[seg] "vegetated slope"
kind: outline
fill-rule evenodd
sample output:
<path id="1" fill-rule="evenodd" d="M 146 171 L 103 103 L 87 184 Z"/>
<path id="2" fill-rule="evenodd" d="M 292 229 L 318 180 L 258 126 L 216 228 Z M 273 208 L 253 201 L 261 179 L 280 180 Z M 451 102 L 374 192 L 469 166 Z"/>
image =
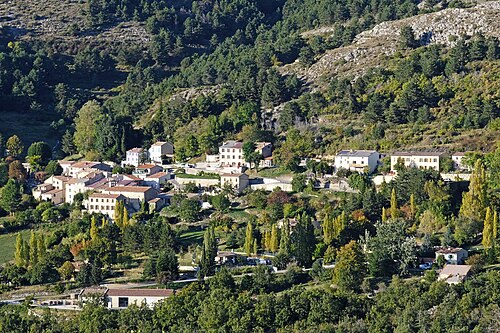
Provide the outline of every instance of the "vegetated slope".
<path id="1" fill-rule="evenodd" d="M 116 45 L 123 44 L 140 46 L 144 47 L 149 40 L 151 36 L 144 28 L 143 23 L 129 21 L 110 24 L 99 29 L 90 29 L 86 27 L 88 19 L 83 2 L 78 0 L 60 0 L 56 1 L 32 0 L 13 0 L 0 3 L 0 27 L 7 27 L 7 32 L 21 40 L 34 41 L 50 41 L 54 43 L 69 44 L 85 44 L 89 42 L 95 42 L 101 45 L 110 44 Z"/>
<path id="2" fill-rule="evenodd" d="M 310 67 L 305 68 L 297 62 L 285 67 L 285 72 L 294 72 L 309 83 L 317 83 L 323 78 L 335 75 L 351 75 L 357 77 L 364 73 L 370 68 L 379 67 L 386 62 L 387 57 L 394 55 L 398 50 L 399 33 L 403 26 L 411 26 L 416 36 L 423 45 L 434 43 L 443 44 L 449 46 L 458 38 L 465 35 L 470 36 L 481 32 L 484 36 L 500 37 L 500 1 L 490 1 L 471 8 L 449 8 L 433 13 L 419 15 L 401 20 L 384 22 L 377 25 L 372 29 L 358 34 L 351 45 L 327 51 Z M 303 33 L 304 36 L 322 35 L 327 31 L 332 31 L 326 27 Z"/>

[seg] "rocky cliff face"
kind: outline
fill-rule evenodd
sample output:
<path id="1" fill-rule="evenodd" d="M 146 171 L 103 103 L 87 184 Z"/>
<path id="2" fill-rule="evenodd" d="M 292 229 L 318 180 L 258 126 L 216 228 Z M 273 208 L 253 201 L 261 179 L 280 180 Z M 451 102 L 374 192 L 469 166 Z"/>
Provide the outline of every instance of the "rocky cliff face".
<path id="1" fill-rule="evenodd" d="M 115 45 L 119 44 L 143 46 L 150 38 L 143 25 L 135 22 L 122 22 L 100 30 L 87 29 L 85 25 L 86 19 L 84 11 L 85 3 L 79 0 L 63 0 L 59 1 L 47 0 L 9 0 L 0 2 L 0 27 L 4 28 L 6 32 L 18 39 L 39 39 L 50 40 L 60 44 L 69 43 L 79 44 L 83 42 L 93 42 L 97 41 Z M 81 32 L 75 35 L 70 34 L 70 29 L 75 25 Z"/>
<path id="2" fill-rule="evenodd" d="M 419 15 L 401 20 L 380 23 L 372 29 L 359 34 L 351 45 L 328 51 L 318 59 L 318 61 L 308 68 L 304 68 L 298 62 L 284 67 L 285 72 L 294 72 L 307 82 L 314 85 L 319 83 L 322 77 L 327 77 L 335 75 L 351 75 L 355 77 L 364 73 L 367 69 L 375 67 L 383 63 L 384 58 L 393 54 L 397 51 L 398 47 L 399 34 L 402 27 L 408 25 L 412 27 L 417 38 L 421 39 L 424 44 L 437 43 L 451 45 L 453 39 L 451 36 L 473 35 L 479 33 L 489 36 L 500 37 L 500 1 L 489 1 L 468 9 L 452 8 L 433 13 Z M 330 32 L 330 28 L 325 27 L 306 34 L 310 35 L 316 33 L 322 34 Z"/>

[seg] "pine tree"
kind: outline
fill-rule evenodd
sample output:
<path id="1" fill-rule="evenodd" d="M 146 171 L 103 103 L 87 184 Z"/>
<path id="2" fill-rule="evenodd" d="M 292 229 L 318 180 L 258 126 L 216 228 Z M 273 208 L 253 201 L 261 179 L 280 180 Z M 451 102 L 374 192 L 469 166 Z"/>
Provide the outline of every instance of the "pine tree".
<path id="1" fill-rule="evenodd" d="M 95 216 L 92 216 L 91 223 L 90 232 L 90 236 L 92 241 L 96 241 L 98 237 L 98 230 Z"/>
<path id="2" fill-rule="evenodd" d="M 469 191 L 462 196 L 462 204 L 460 208 L 460 216 L 469 219 L 479 221 L 484 220 L 485 214 L 485 210 L 487 205 L 486 194 L 487 187 L 486 180 L 486 173 L 482 162 L 479 158 L 475 164 L 474 170 L 471 175 L 469 187 Z"/>
<path id="3" fill-rule="evenodd" d="M 395 219 L 396 218 L 399 216 L 399 212 L 397 204 L 397 199 L 395 189 L 393 188 L 391 193 L 390 210 L 390 214 L 391 218 Z"/>
<path id="4" fill-rule="evenodd" d="M 283 227 L 281 229 L 281 236 L 279 253 L 282 254 L 289 256 L 291 253 L 291 245 L 290 230 L 290 226 L 289 222 L 286 218 L 283 223 Z"/>
<path id="5" fill-rule="evenodd" d="M 494 240 L 494 220 L 493 216 L 491 212 L 491 208 L 487 207 L 486 211 L 482 236 L 482 244 L 485 249 L 490 248 L 493 246 Z"/>
<path id="6" fill-rule="evenodd" d="M 37 264 L 38 260 L 38 247 L 36 234 L 33 232 L 31 232 L 30 240 L 29 245 L 29 262 L 32 267 Z"/>
<path id="7" fill-rule="evenodd" d="M 272 226 L 271 233 L 270 248 L 271 252 L 276 253 L 278 250 L 278 234 L 277 227 L 275 224 Z"/>
<path id="8" fill-rule="evenodd" d="M 15 250 L 14 259 L 16 266 L 21 267 L 25 266 L 25 264 L 23 256 L 23 247 L 24 243 L 21 232 L 17 234 L 16 241 Z"/>
<path id="9" fill-rule="evenodd" d="M 254 239 L 253 238 L 253 228 L 251 223 L 250 222 L 247 224 L 245 236 L 244 250 L 248 257 L 252 252 L 252 248 Z"/>

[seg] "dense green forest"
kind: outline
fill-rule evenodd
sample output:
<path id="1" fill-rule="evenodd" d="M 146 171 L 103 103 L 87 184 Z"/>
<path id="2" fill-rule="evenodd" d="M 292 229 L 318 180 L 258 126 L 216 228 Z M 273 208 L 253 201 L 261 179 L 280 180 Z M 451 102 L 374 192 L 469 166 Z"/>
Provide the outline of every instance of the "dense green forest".
<path id="1" fill-rule="evenodd" d="M 40 316 L 30 316 L 27 308 L 6 306 L 0 308 L 0 327 L 3 332 L 90 332 L 198 332 L 378 332 L 495 332 L 498 327 L 499 301 L 498 294 L 500 279 L 498 271 L 482 274 L 458 286 L 451 286 L 435 281 L 431 275 L 420 281 L 406 281 L 396 278 L 387 286 L 382 282 L 379 286 L 380 294 L 372 299 L 340 291 L 334 291 L 320 287 L 306 289 L 298 287 L 282 292 L 272 291 L 277 287 L 292 283 L 305 277 L 291 269 L 284 278 L 278 278 L 263 268 L 252 277 L 237 282 L 224 270 L 205 284 L 193 284 L 153 309 L 133 306 L 123 311 L 108 311 L 95 304 L 87 304 L 80 313 L 56 313 L 49 310 L 40 312 Z"/>
<path id="2" fill-rule="evenodd" d="M 429 2 L 419 8 L 416 1 L 208 1 L 89 1 L 80 6 L 86 23 L 70 33 L 76 36 L 98 32 L 125 20 L 141 22 L 152 38 L 146 43 L 127 45 L 108 45 L 97 40 L 76 45 L 36 40 L 16 40 L 7 24 L 0 35 L 1 69 L 0 96 L 6 119 L 32 115 L 41 121 L 43 139 L 49 141 L 67 139 L 74 131 L 79 110 L 87 101 L 96 99 L 95 116 L 104 138 L 96 138 L 97 146 L 76 149 L 81 154 L 106 159 L 119 160 L 136 139 L 146 143 L 158 138 L 170 138 L 175 141 L 179 160 L 215 151 L 223 139 L 237 135 L 243 138 L 280 140 L 276 135 L 297 124 L 312 124 L 308 131 L 324 139 L 322 143 L 305 151 L 304 155 L 332 152 L 345 145 L 378 147 L 389 149 L 414 145 L 426 136 L 451 131 L 470 130 L 475 133 L 489 125 L 494 130 L 499 107 L 494 94 L 498 68 L 495 60 L 499 57 L 498 40 L 482 36 L 455 36 L 460 40 L 450 49 L 435 45 L 420 47 L 411 30 L 402 37 L 401 50 L 381 68 L 367 71 L 362 77 L 331 77 L 325 83 L 325 89 L 314 92 L 293 73 L 284 74 L 280 68 L 297 60 L 306 67 L 325 51 L 350 44 L 356 34 L 384 21 L 407 17 L 437 9 Z M 335 26 L 333 34 L 308 37 L 301 36 L 301 31 L 326 25 Z M 456 143 L 459 148 L 476 149 L 484 146 L 482 141 L 464 143 L 463 138 L 450 136 L 440 143 Z M 186 101 L 175 97 L 181 89 L 201 87 L 201 91 Z M 21 138 L 31 142 L 34 128 L 28 125 Z M 278 116 L 268 114 L 269 108 L 286 103 Z M 4 136 L 19 134 L 15 126 L 2 129 Z M 464 6 L 457 1 L 444 4 L 449 7 Z M 374 124 L 369 128 L 361 128 L 364 120 Z M 193 136 L 185 135 L 187 129 L 195 129 Z M 125 73 L 126 79 L 112 90 Z M 209 93 L 202 93 L 204 87 L 212 87 Z M 330 122 L 343 125 L 332 129 Z M 402 130 L 406 135 L 393 134 Z M 63 148 L 59 155 L 67 155 Z"/>

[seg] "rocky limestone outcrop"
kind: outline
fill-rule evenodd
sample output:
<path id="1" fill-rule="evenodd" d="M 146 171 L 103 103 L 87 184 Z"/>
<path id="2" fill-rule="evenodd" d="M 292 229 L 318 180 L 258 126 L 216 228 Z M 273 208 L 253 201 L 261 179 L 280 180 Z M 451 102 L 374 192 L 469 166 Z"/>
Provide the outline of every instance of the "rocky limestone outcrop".
<path id="1" fill-rule="evenodd" d="M 489 1 L 468 9 L 458 8 L 450 8 L 438 12 L 420 15 L 400 20 L 380 23 L 370 30 L 358 34 L 351 45 L 327 51 L 311 67 L 305 68 L 298 62 L 283 67 L 283 72 L 294 73 L 313 86 L 321 84 L 321 78 L 339 75 L 357 77 L 365 73 L 367 69 L 379 66 L 385 58 L 394 54 L 398 49 L 399 34 L 402 27 L 408 25 L 412 27 L 417 38 L 421 39 L 423 44 L 436 43 L 451 45 L 454 39 L 450 36 L 472 35 L 479 33 L 489 36 L 500 37 L 500 1 Z M 328 27 L 315 30 L 323 33 L 329 31 Z"/>

